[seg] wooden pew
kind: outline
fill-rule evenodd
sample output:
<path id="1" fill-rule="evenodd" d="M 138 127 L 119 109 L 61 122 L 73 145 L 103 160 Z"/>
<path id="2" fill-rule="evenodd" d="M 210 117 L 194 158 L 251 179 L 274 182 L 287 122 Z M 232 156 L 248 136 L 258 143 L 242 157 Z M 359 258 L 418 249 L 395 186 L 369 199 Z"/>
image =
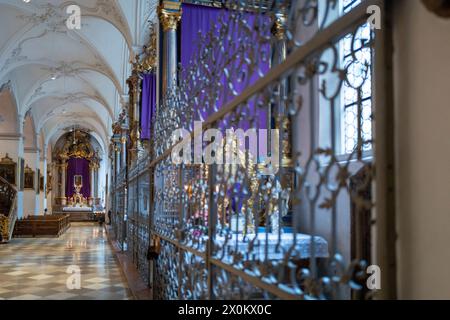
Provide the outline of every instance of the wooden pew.
<path id="1" fill-rule="evenodd" d="M 16 223 L 13 236 L 16 238 L 31 237 L 59 237 L 65 233 L 70 227 L 70 215 L 65 215 L 63 216 L 31 216 L 24 219 L 19 219 Z"/>

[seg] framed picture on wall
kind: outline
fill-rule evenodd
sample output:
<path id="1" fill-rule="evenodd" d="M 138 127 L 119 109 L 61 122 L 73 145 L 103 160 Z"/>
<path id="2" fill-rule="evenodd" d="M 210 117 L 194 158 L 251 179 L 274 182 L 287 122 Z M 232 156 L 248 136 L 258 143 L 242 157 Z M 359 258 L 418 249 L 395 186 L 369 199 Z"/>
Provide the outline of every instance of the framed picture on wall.
<path id="1" fill-rule="evenodd" d="M 19 191 L 23 191 L 24 189 L 24 177 L 25 161 L 23 158 L 19 158 L 19 174 L 18 189 Z"/>
<path id="2" fill-rule="evenodd" d="M 47 177 L 46 193 L 47 195 L 52 191 L 53 181 L 53 176 L 51 172 L 51 167 L 49 167 L 48 166 Z"/>
<path id="3" fill-rule="evenodd" d="M 42 193 L 44 190 L 44 176 L 40 174 L 39 175 L 39 189 Z"/>
<path id="4" fill-rule="evenodd" d="M 34 177 L 35 173 L 28 165 L 25 167 L 24 174 L 25 177 L 24 182 L 24 188 L 29 190 L 33 190 L 34 188 Z"/>
<path id="5" fill-rule="evenodd" d="M 12 185 L 16 185 L 16 172 L 17 164 L 10 158 L 8 154 L 4 157 L 4 158 L 0 159 L 0 176 L 6 180 L 6 181 Z"/>

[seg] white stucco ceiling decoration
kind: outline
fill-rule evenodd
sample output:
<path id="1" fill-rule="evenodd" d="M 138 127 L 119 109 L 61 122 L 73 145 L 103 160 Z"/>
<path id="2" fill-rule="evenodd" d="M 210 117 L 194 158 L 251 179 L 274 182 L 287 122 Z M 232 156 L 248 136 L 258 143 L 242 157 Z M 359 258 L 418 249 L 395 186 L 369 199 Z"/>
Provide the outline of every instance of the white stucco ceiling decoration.
<path id="1" fill-rule="evenodd" d="M 53 142 L 69 128 L 78 125 L 95 133 L 103 144 L 109 140 L 112 122 L 122 108 L 121 104 L 126 96 L 126 80 L 130 72 L 129 62 L 148 40 L 151 23 L 156 21 L 157 0 L 78 0 L 74 1 L 54 0 L 31 0 L 28 4 L 21 0 L 0 0 L 0 85 L 11 89 L 18 108 L 17 113 L 23 117 L 27 112 L 32 116 L 35 127 L 47 142 Z M 66 27 L 67 16 L 66 9 L 69 5 L 78 5 L 81 10 L 81 30 L 71 30 Z"/>

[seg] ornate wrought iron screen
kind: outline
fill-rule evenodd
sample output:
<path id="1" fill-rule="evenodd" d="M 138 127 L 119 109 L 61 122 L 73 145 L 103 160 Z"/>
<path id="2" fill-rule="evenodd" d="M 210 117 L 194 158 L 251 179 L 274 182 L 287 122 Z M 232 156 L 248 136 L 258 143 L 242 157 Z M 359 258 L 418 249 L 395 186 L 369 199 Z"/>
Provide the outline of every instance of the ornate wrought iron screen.
<path id="1" fill-rule="evenodd" d="M 366 285 L 368 264 L 378 264 L 383 272 L 384 297 L 392 296 L 392 241 L 392 203 L 388 168 L 391 161 L 389 149 L 390 116 L 389 103 L 391 86 L 385 73 L 387 33 L 385 24 L 381 30 L 373 30 L 368 23 L 367 7 L 376 4 L 384 15 L 384 1 L 329 1 L 276 1 L 269 11 L 266 6 L 259 11 L 252 0 L 252 11 L 257 17 L 251 23 L 242 17 L 247 10 L 240 1 L 230 5 L 230 20 L 220 19 L 218 28 L 203 37 L 196 63 L 183 72 L 179 87 L 172 91 L 159 108 L 155 121 L 155 158 L 150 165 L 150 231 L 153 251 L 152 277 L 155 299 L 342 299 L 370 297 Z M 254 128 L 266 144 L 265 157 L 256 157 L 234 136 L 224 135 L 229 128 Z M 186 145 L 193 151 L 200 146 L 206 152 L 213 141 L 221 152 L 214 153 L 215 163 L 195 162 L 190 151 L 182 154 L 193 161 L 175 164 L 172 155 Z M 204 113 L 209 115 L 202 127 L 205 137 L 201 131 L 191 132 L 191 141 L 178 143 L 170 137 L 174 130 L 182 128 L 192 131 Z M 270 58 L 273 66 L 268 73 L 252 84 L 247 76 L 258 72 L 259 61 Z M 206 138 L 210 128 L 222 129 L 224 137 Z M 225 89 L 232 96 L 217 110 L 217 103 Z M 236 79 L 247 87 L 241 94 L 235 93 Z M 217 161 L 221 155 L 235 159 L 235 163 Z M 279 159 L 279 165 L 266 163 L 267 158 Z M 219 71 L 224 73 L 225 85 L 218 80 Z M 258 16 L 271 16 L 270 24 Z M 268 27 L 274 35 L 270 37 L 264 32 Z M 228 37 L 232 28 L 236 38 Z M 263 129 L 276 129 L 275 134 Z M 271 53 L 263 51 L 268 45 Z"/>
<path id="2" fill-rule="evenodd" d="M 126 170 L 123 170 L 118 176 L 116 181 L 112 185 L 112 194 L 111 194 L 113 214 L 112 217 L 112 224 L 114 228 L 114 234 L 117 241 L 122 250 L 127 250 L 127 239 L 126 235 L 127 221 L 127 205 L 128 203 L 126 174 Z"/>
<path id="3" fill-rule="evenodd" d="M 127 229 L 128 251 L 132 258 L 134 263 L 143 279 L 148 281 L 149 277 L 149 268 L 147 256 L 147 251 L 149 244 L 149 228 L 150 224 L 149 217 L 149 170 L 149 158 L 145 155 L 137 165 L 132 167 L 128 174 L 128 204 Z"/>

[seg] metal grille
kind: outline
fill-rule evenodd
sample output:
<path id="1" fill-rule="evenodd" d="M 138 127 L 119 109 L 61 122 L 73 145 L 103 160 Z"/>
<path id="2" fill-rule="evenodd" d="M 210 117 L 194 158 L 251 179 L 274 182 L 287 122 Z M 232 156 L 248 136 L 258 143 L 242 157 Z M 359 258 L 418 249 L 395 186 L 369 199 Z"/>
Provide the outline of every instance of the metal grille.
<path id="1" fill-rule="evenodd" d="M 113 212 L 113 220 L 112 222 L 115 238 L 123 251 L 127 252 L 138 270 L 142 278 L 148 283 L 150 278 L 150 267 L 147 257 L 149 242 L 149 233 L 150 220 L 149 216 L 150 204 L 150 193 L 149 156 L 144 154 L 135 165 L 126 170 L 122 170 L 115 186 L 113 186 L 113 200 L 112 204 Z"/>
<path id="2" fill-rule="evenodd" d="M 280 1 L 273 10 L 287 10 L 287 18 L 281 27 L 285 35 L 284 42 L 280 48 L 280 38 L 267 36 L 267 19 L 255 19 L 254 25 L 248 25 L 238 5 L 228 21 L 219 20 L 221 33 L 212 40 L 212 33 L 203 38 L 196 64 L 183 75 L 182 83 L 161 105 L 155 120 L 155 154 L 157 158 L 150 164 L 150 179 L 153 191 L 150 195 L 151 236 L 160 238 L 161 250 L 153 265 L 152 282 L 156 299 L 346 299 L 358 296 L 357 291 L 364 292 L 363 298 L 368 298 L 365 286 L 367 264 L 373 263 L 386 264 L 382 259 L 364 260 L 371 256 L 362 254 L 368 245 L 370 253 L 375 253 L 367 238 L 384 233 L 386 226 L 385 212 L 375 207 L 375 203 L 388 207 L 384 192 L 373 192 L 387 187 L 385 179 L 376 180 L 377 160 L 385 165 L 384 152 L 376 153 L 378 140 L 385 144 L 383 133 L 374 134 L 375 120 L 371 113 L 385 114 L 386 105 L 376 106 L 374 96 L 382 90 L 384 72 L 374 73 L 373 61 L 383 62 L 383 46 L 377 45 L 381 32 L 367 33 L 367 5 L 376 4 L 383 8 L 384 1 L 363 1 L 361 5 L 345 3 L 346 10 L 340 10 L 337 1 L 323 1 L 320 5 L 315 1 Z M 279 131 L 279 135 L 269 136 L 270 156 L 277 156 L 281 162 L 279 167 L 266 166 L 233 139 L 223 140 L 222 153 L 237 158 L 237 164 L 173 164 L 171 157 L 174 146 L 169 134 L 171 130 L 184 127 L 191 130 L 204 113 L 210 114 L 202 128 L 244 128 L 267 129 L 267 123 Z M 261 60 L 271 56 L 261 53 L 268 44 L 276 57 L 285 49 L 290 54 L 274 63 L 270 72 L 252 84 L 246 75 L 257 73 Z M 217 111 L 214 104 L 223 90 L 218 81 L 211 81 L 220 71 L 225 72 L 232 99 Z M 340 137 L 340 111 L 348 122 L 348 110 L 353 110 L 355 138 Z M 219 58 L 212 51 L 224 52 L 232 47 L 247 53 L 241 63 Z M 357 94 L 349 106 L 341 96 L 350 83 Z M 247 83 L 248 88 L 239 96 L 232 88 L 235 78 Z M 352 142 L 344 158 L 338 142 L 349 138 Z M 378 257 L 386 245 L 380 237 L 377 241 Z M 373 157 L 364 157 L 364 150 L 374 149 Z M 228 37 L 230 29 L 237 30 L 235 39 Z M 271 175 L 266 174 L 267 169 L 278 169 Z M 209 143 L 202 141 L 202 148 L 206 148 Z M 265 120 L 260 117 L 261 113 L 268 115 Z M 198 133 L 194 133 L 191 148 Z M 367 49 L 370 54 L 359 54 Z M 261 10 L 260 15 L 271 14 Z M 365 94 L 368 85 L 371 93 Z M 198 111 L 191 115 L 189 109 Z"/>
<path id="3" fill-rule="evenodd" d="M 122 250 L 126 250 L 127 246 L 126 231 L 126 209 L 127 193 L 126 188 L 125 181 L 120 181 L 111 189 L 113 190 L 112 197 L 113 202 L 112 205 L 113 212 L 112 221 L 115 237 Z"/>

